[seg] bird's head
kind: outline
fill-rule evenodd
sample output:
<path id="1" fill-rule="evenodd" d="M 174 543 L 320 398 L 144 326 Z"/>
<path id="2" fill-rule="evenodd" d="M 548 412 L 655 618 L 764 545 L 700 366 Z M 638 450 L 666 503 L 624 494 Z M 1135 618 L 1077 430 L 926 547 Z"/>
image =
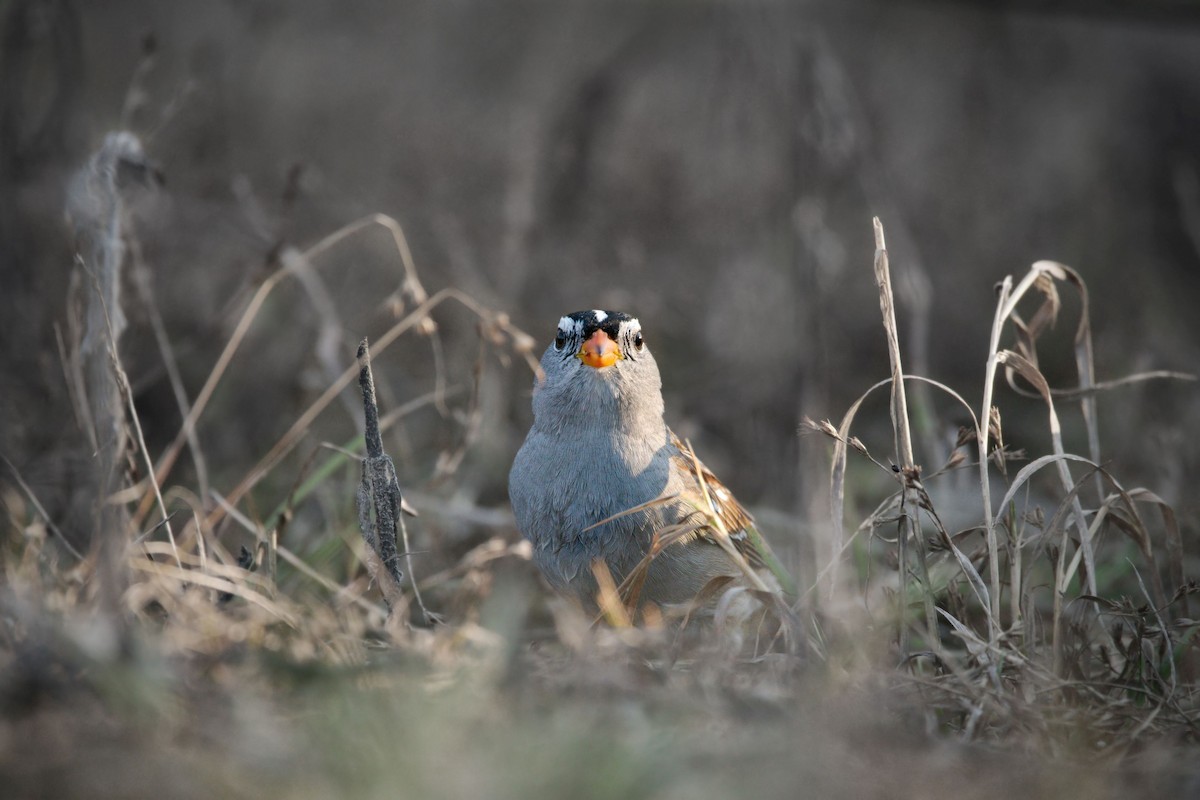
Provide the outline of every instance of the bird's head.
<path id="1" fill-rule="evenodd" d="M 535 411 L 551 403 L 573 414 L 579 406 L 592 407 L 597 411 L 611 403 L 624 407 L 649 405 L 661 416 L 661 383 L 658 368 L 645 342 L 639 320 L 624 312 L 595 309 L 575 312 L 560 318 L 553 341 L 544 353 L 541 363 L 546 379 L 536 388 Z"/>

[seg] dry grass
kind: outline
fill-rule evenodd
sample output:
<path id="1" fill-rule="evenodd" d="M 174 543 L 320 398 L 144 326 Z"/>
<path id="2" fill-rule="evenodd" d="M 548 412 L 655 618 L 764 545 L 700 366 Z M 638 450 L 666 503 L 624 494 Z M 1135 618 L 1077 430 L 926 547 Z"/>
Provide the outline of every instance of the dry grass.
<path id="1" fill-rule="evenodd" d="M 1189 596 L 1197 591 L 1196 582 L 1183 579 L 1183 541 L 1172 510 L 1149 489 L 1125 489 L 1102 463 L 1095 423 L 1096 394 L 1086 288 L 1079 274 L 1060 264 L 1038 261 L 1014 288 L 1009 277 L 1000 286 L 980 412 L 947 386 L 901 372 L 881 228 L 877 220 L 876 270 L 893 364 L 893 377 L 871 388 L 893 387 L 892 417 L 900 459 L 889 468 L 875 459 L 851 431 L 865 394 L 838 425 L 805 423 L 836 442 L 832 485 L 835 525 L 840 530 L 847 454 L 853 449 L 896 479 L 898 486 L 857 531 L 872 534 L 896 520 L 899 575 L 890 592 L 898 654 L 912 678 L 900 684 L 937 724 L 967 739 L 1006 742 L 1058 755 L 1084 751 L 1129 753 L 1150 740 L 1193 741 L 1197 733 L 1199 651 L 1194 640 L 1198 625 L 1189 612 Z M 902 384 L 909 379 L 934 385 L 965 410 L 974 422 L 961 432 L 943 467 L 927 476 L 913 461 Z M 1011 474 L 1012 463 L 1023 459 L 1005 448 L 1001 411 L 993 404 L 994 377 L 1002 366 L 1008 385 L 1045 403 L 1051 449 Z M 1064 392 L 1052 390 L 1037 366 L 1037 339 L 1052 325 L 1061 306 L 1056 283 L 1071 285 L 1080 293 L 1082 311 L 1075 338 L 1079 386 Z M 972 466 L 978 469 L 979 521 L 956 532 L 946 529 L 926 488 Z M 1077 399 L 1091 452 L 1086 458 L 1065 452 L 1056 399 Z M 1035 289 L 1043 299 L 1028 322 L 1017 312 L 1022 299 Z M 853 606 L 855 586 L 833 585 L 832 595 Z M 1145 523 L 1139 507 L 1149 506 L 1162 517 L 1157 531 Z M 1124 382 L 1192 376 L 1150 373 L 1128 377 Z M 919 545 L 910 559 L 903 545 L 910 536 L 921 545 L 928 535 L 929 554 Z M 1008 326 L 1017 334 L 1014 350 L 1001 347 Z M 1131 540 L 1142 562 L 1137 565 L 1123 554 Z M 925 609 L 919 620 L 913 617 L 914 603 Z M 1003 490 L 1002 500 L 993 507 L 993 492 Z"/>
<path id="2" fill-rule="evenodd" d="M 726 796 L 923 797 L 948 791 L 962 797 L 1173 796 L 1198 787 L 1195 747 L 1200 709 L 1200 662 L 1181 535 L 1172 510 L 1148 489 L 1123 487 L 1103 462 L 1094 418 L 1098 398 L 1084 282 L 1065 266 L 1039 261 L 1021 281 L 1001 284 L 981 402 L 976 408 L 948 386 L 903 372 L 882 227 L 877 224 L 876 272 L 893 371 L 855 403 L 840 422 L 807 425 L 833 440 L 832 520 L 817 526 L 823 560 L 792 610 L 803 647 L 778 648 L 735 623 L 735 590 L 720 586 L 715 622 L 688 625 L 690 637 L 653 618 L 631 626 L 609 576 L 605 626 L 546 595 L 509 520 L 430 497 L 413 554 L 398 514 L 402 498 L 369 486 L 365 494 L 393 502 L 388 514 L 355 512 L 354 463 L 387 458 L 361 438 L 296 453 L 360 372 L 353 357 L 332 360 L 325 389 L 262 456 L 218 466 L 200 452 L 195 430 L 247 338 L 273 290 L 295 277 L 319 306 L 320 268 L 338 242 L 380 225 L 391 234 L 401 275 L 388 328 L 370 332 L 375 357 L 402 337 L 424 337 L 437 368 L 433 386 L 377 421 L 381 432 L 424 404 L 446 405 L 453 383 L 470 387 L 456 418 L 458 433 L 436 460 L 436 479 L 448 484 L 480 436 L 481 365 L 486 358 L 537 368 L 531 339 L 498 311 L 453 288 L 427 294 L 397 222 L 376 214 L 303 249 L 282 247 L 277 269 L 258 285 L 200 392 L 191 401 L 172 372 L 183 424 L 149 469 L 132 464 L 99 496 L 109 513 L 84 554 L 72 552 L 16 469 L 3 489 L 9 531 L 0 556 L 0 781 L 9 796 L 469 796 L 722 797 Z M 914 454 L 904 387 L 926 382 L 972 419 L 948 454 Z M 1075 340 L 1078 387 L 1053 391 L 1038 369 L 1038 341 L 1058 314 L 1060 283 L 1079 292 L 1083 309 Z M 1044 404 L 1050 448 L 1018 467 L 993 390 L 1001 368 L 1007 383 Z M 471 375 L 444 375 L 434 314 L 450 302 L 464 307 L 479 323 L 480 359 Z M 843 535 L 850 455 L 872 461 L 895 486 L 851 536 Z M 877 461 L 853 430 L 871 392 L 889 386 L 894 455 Z M 438 530 L 439 512 L 486 518 L 500 532 L 463 550 Z M 1064 450 L 1060 412 L 1064 403 L 1076 403 L 1090 449 L 1085 457 Z M 934 502 L 951 494 L 974 509 L 971 523 L 948 530 Z M 386 550 L 371 526 L 390 514 L 403 536 Z M 317 504 L 326 526 L 303 537 L 294 522 Z M 184 448 L 192 450 L 196 484 L 171 478 Z M 119 336 L 110 330 L 105 365 L 120 377 Z M 209 489 L 211 474 L 242 473 L 225 494 Z M 127 230 L 109 239 L 113 248 L 137 241 Z M 234 556 L 231 543 L 247 537 L 255 545 Z M 1019 311 L 1036 295 L 1042 298 L 1027 320 Z M 165 335 L 160 338 L 164 363 L 175 362 Z M 965 470 L 977 470 L 977 484 L 963 488 Z M 124 422 L 139 430 L 130 403 Z M 327 330 L 351 328 L 333 317 Z"/>

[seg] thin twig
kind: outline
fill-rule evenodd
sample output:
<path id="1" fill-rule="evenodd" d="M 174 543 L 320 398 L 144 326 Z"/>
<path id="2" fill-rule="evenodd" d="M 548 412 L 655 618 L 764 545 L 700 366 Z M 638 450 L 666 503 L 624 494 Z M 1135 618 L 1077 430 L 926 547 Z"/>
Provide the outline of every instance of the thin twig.
<path id="1" fill-rule="evenodd" d="M 134 282 L 143 306 L 146 310 L 155 339 L 182 421 L 182 428 L 196 472 L 198 490 L 201 497 L 207 495 L 209 488 L 207 465 L 200 447 L 194 421 L 189 425 L 190 406 L 174 350 L 172 346 L 160 311 L 153 295 L 150 270 L 144 260 L 140 245 L 135 239 L 130 243 Z"/>

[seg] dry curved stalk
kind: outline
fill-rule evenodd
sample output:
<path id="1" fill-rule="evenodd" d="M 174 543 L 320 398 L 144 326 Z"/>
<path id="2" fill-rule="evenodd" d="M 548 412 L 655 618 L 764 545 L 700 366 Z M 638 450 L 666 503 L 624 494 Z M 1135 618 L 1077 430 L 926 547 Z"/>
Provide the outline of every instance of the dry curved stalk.
<path id="1" fill-rule="evenodd" d="M 194 584 L 238 596 L 264 609 L 291 627 L 298 627 L 298 618 L 294 613 L 262 594 L 247 587 L 243 581 L 222 578 L 197 570 L 190 570 L 142 558 L 134 558 L 129 561 L 129 565 L 135 570 L 149 573 L 185 584 Z"/>
<path id="2" fill-rule="evenodd" d="M 997 353 L 997 363 L 1017 372 L 1038 390 L 1047 406 L 1049 418 L 1048 423 L 1054 455 L 1059 457 L 1055 462 L 1064 491 L 1070 491 L 1074 482 L 1066 463 L 1060 422 L 1045 378 L 1035 366 L 1020 354 L 1006 350 Z M 1096 595 L 1094 546 L 1077 491 L 1071 499 L 1075 523 L 1080 535 L 1089 593 Z"/>
<path id="3" fill-rule="evenodd" d="M 511 324 L 507 315 L 486 309 L 469 296 L 454 289 L 444 289 L 430 298 L 421 284 L 402 228 L 397 221 L 386 215 L 376 213 L 340 228 L 299 254 L 310 261 L 357 232 L 373 225 L 382 226 L 391 233 L 404 269 L 404 278 L 397 295 L 409 298 L 415 305 L 412 311 L 375 342 L 376 353 L 381 352 L 397 337 L 413 327 L 428 332 L 434 323 L 427 313 L 447 298 L 456 299 L 482 319 L 509 335 L 515 351 L 522 355 L 536 375 L 541 367 L 531 355 L 533 338 Z M 163 483 L 176 461 L 192 429 L 204 411 L 267 298 L 280 283 L 293 275 L 298 259 L 294 259 L 277 269 L 261 283 L 244 310 L 230 338 L 193 403 L 176 437 L 158 460 L 155 471 L 156 481 Z M 305 425 L 331 401 L 353 378 L 356 368 L 352 367 L 341 374 L 311 408 L 317 411 L 305 420 Z M 148 511 L 153 498 L 146 492 L 134 518 L 140 521 Z M 229 495 L 231 502 L 237 504 L 244 492 L 233 491 Z M 396 314 L 404 310 L 403 303 L 396 302 Z M 217 513 L 214 522 L 222 516 Z"/>

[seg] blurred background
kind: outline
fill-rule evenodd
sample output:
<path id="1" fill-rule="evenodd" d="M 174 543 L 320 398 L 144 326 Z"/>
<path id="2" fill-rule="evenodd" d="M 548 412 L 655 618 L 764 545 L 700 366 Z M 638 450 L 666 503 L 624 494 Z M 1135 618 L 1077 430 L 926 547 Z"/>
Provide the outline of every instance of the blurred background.
<path id="1" fill-rule="evenodd" d="M 63 213 L 67 183 L 110 130 L 137 132 L 165 181 L 131 202 L 140 259 L 190 397 L 195 397 L 253 293 L 288 247 L 303 249 L 368 214 L 385 213 L 401 223 L 426 291 L 454 286 L 534 337 L 539 355 L 563 312 L 613 307 L 638 315 L 662 368 L 670 423 L 762 518 L 809 519 L 827 479 L 827 443 L 796 435 L 802 416 L 834 419 L 889 369 L 871 268 L 873 214 L 886 226 L 907 369 L 948 383 L 978 405 L 997 281 L 1048 258 L 1078 268 L 1089 286 L 1098 378 L 1149 369 L 1196 370 L 1200 336 L 1200 14 L 1177 3 L 1089 4 L 558 2 L 212 2 L 12 0 L 0 6 L 0 446 L 69 534 L 84 538 L 91 525 L 77 496 L 92 455 L 73 419 L 55 332 L 66 327 L 73 241 Z M 377 337 L 395 321 L 402 262 L 388 231 L 371 226 L 315 257 L 317 283 L 286 282 L 272 294 L 197 428 L 214 488 L 227 492 L 331 381 L 362 336 Z M 451 302 L 436 310 L 437 336 L 406 335 L 376 363 L 384 413 L 446 384 L 445 404 L 425 403 L 388 435 L 403 485 L 418 492 L 444 535 L 472 539 L 474 526 L 503 527 L 508 466 L 529 424 L 530 370 L 507 348 L 483 343 L 476 315 Z M 1193 384 L 1155 382 L 1120 389 L 1100 399 L 1102 454 L 1127 485 L 1147 485 L 1177 507 L 1187 535 L 1195 539 L 1199 404 Z M 160 454 L 179 429 L 179 413 L 150 325 L 150 306 L 130 290 L 122 354 L 152 454 Z M 249 512 L 261 517 L 289 491 L 320 441 L 347 442 L 358 427 L 355 404 L 333 406 L 313 425 L 307 442 L 248 499 Z M 1071 345 L 1081 303 L 1065 293 L 1063 315 L 1042 366 L 1056 386 L 1076 383 Z M 1038 449 L 1044 426 L 1043 406 L 1001 390 L 1010 444 Z M 941 464 L 962 415 L 938 400 L 921 431 L 922 463 Z M 884 396 L 860 433 L 881 459 L 891 450 Z M 1085 449 L 1077 411 L 1063 410 L 1069 448 Z M 183 458 L 170 481 L 189 483 L 192 463 Z M 298 523 L 320 531 L 320 509 Z"/>

